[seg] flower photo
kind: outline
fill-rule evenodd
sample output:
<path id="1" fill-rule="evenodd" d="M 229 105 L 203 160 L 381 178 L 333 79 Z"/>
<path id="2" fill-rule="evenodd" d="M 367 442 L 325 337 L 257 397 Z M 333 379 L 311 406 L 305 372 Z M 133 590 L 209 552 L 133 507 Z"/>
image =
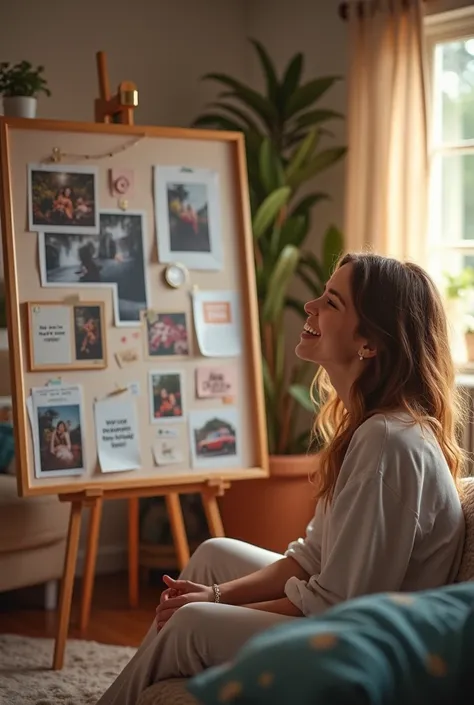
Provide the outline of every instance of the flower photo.
<path id="1" fill-rule="evenodd" d="M 162 313 L 164 312 L 147 311 L 144 317 L 146 336 L 146 350 L 147 356 L 151 358 L 158 357 L 176 357 L 189 355 L 190 350 L 188 330 L 186 316 L 185 312 Z"/>

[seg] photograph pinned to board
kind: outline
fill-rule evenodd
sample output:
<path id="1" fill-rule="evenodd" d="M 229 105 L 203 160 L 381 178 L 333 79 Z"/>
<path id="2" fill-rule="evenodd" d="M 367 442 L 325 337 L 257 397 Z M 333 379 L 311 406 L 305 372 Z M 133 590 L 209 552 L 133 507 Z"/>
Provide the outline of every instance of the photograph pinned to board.
<path id="1" fill-rule="evenodd" d="M 148 308 L 148 287 L 146 273 L 147 242 L 146 237 L 146 214 L 142 211 L 131 211 L 109 210 L 100 212 L 100 234 L 94 236 L 46 232 L 39 233 L 38 243 L 42 287 L 113 288 L 115 326 L 140 326 L 141 312 Z"/>
<path id="2" fill-rule="evenodd" d="M 190 355 L 190 339 L 186 313 L 182 312 L 160 312 L 152 310 L 148 310 L 142 314 L 145 337 L 145 353 L 147 358 L 168 357 L 183 357 Z"/>
<path id="3" fill-rule="evenodd" d="M 229 357 L 241 355 L 241 339 L 242 333 L 241 324 L 240 301 L 236 291 L 202 291 L 197 288 L 192 293 L 194 322 L 197 339 L 201 355 L 211 357 Z"/>
<path id="4" fill-rule="evenodd" d="M 241 455 L 241 435 L 239 417 L 236 408 L 229 407 L 209 410 L 190 410 L 188 427 L 189 431 L 192 465 L 194 469 L 220 468 L 221 469 L 239 466 L 242 464 Z"/>
<path id="5" fill-rule="evenodd" d="M 91 302 L 76 304 L 57 302 L 28 302 L 29 364 L 31 371 L 63 369 L 102 369 L 106 367 L 106 342 L 103 337 L 104 329 L 104 302 Z"/>
<path id="6" fill-rule="evenodd" d="M 155 441 L 152 448 L 154 461 L 157 466 L 163 466 L 179 464 L 184 462 L 184 456 L 181 445 L 177 439 L 173 438 L 162 438 Z"/>
<path id="7" fill-rule="evenodd" d="M 190 269 L 199 270 L 223 270 L 223 255 L 220 194 L 218 173 L 212 170 L 186 167 L 154 166 L 154 179 L 155 215 L 158 253 L 159 261 L 165 263 L 178 261 Z"/>
<path id="8" fill-rule="evenodd" d="M 210 398 L 235 397 L 237 393 L 237 368 L 233 365 L 226 365 L 222 366 L 203 366 L 197 367 L 195 372 L 196 378 L 196 396 L 199 398 Z"/>
<path id="9" fill-rule="evenodd" d="M 84 432 L 82 389 L 79 385 L 63 386 L 59 385 L 42 388 L 33 388 L 30 396 L 27 400 L 27 406 L 32 430 L 35 470 L 35 476 L 37 479 L 51 477 L 81 475 L 86 472 L 85 461 Z"/>
<path id="10" fill-rule="evenodd" d="M 119 398 L 112 396 L 95 402 L 94 409 L 98 458 L 101 471 L 105 473 L 138 470 L 141 466 L 141 460 L 139 444 L 138 426 L 135 399 L 129 397 Z"/>
<path id="11" fill-rule="evenodd" d="M 182 371 L 164 370 L 162 371 L 149 371 L 149 380 L 150 418 L 152 424 L 158 423 L 184 420 L 185 416 L 184 399 L 184 375 Z"/>
<path id="12" fill-rule="evenodd" d="M 28 173 L 29 230 L 76 234 L 99 234 L 98 197 L 98 169 L 94 167 L 57 165 L 47 164 L 28 164 Z"/>
<path id="13" fill-rule="evenodd" d="M 74 335 L 75 359 L 83 363 L 88 363 L 92 366 L 97 367 L 106 367 L 106 339 L 104 335 L 104 305 L 102 302 L 98 303 L 88 303 L 73 305 Z"/>

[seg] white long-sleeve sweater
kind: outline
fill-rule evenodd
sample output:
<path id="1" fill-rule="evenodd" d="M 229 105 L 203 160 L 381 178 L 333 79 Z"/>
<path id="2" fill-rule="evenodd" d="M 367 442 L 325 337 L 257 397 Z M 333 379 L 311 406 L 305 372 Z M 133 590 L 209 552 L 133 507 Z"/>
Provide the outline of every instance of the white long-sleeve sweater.
<path id="1" fill-rule="evenodd" d="M 386 591 L 414 591 L 437 587 L 454 581 L 460 562 L 465 530 L 463 515 L 458 493 L 439 445 L 431 431 L 418 425 L 407 425 L 407 415 L 389 416 L 377 414 L 362 424 L 353 436 L 338 477 L 332 502 L 325 511 L 322 502 L 317 504 L 315 515 L 306 530 L 306 537 L 290 544 L 285 555 L 294 558 L 311 577 L 306 581 L 291 577 L 284 586 L 287 597 L 307 616 L 320 613 L 335 604 L 360 595 Z"/>

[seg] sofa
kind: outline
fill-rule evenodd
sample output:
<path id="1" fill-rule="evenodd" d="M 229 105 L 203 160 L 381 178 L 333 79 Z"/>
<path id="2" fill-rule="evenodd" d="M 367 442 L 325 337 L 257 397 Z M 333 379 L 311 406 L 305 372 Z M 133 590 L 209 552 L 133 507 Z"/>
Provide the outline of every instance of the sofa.
<path id="1" fill-rule="evenodd" d="M 462 486 L 462 503 L 466 521 L 466 535 L 463 556 L 456 582 L 474 581 L 474 478 L 470 478 L 463 481 Z M 199 705 L 197 700 L 186 689 L 186 679 L 174 679 L 154 684 L 142 693 L 137 705 Z"/>
<path id="2" fill-rule="evenodd" d="M 24 498 L 18 497 L 14 458 L 8 463 L 1 462 L 0 477 L 0 593 L 29 586 L 45 584 L 45 608 L 55 609 L 58 590 L 58 581 L 62 575 L 69 519 L 69 505 L 60 503 L 56 496 L 39 496 Z M 10 379 L 8 349 L 3 345 L 0 335 L 0 398 L 7 400 L 10 396 Z M 10 438 L 4 434 L 0 435 L 1 451 L 11 439 L 11 427 Z M 0 427 L 7 420 L 0 416 Z M 7 457 L 6 453 L 0 452 L 0 458 Z"/>
<path id="3" fill-rule="evenodd" d="M 16 477 L 12 474 L 1 473 L 0 478 L 0 592 L 41 584 L 45 584 L 45 608 L 55 609 L 58 581 L 62 576 L 69 519 L 69 504 L 59 502 L 57 496 L 39 496 L 23 498 L 18 496 Z"/>

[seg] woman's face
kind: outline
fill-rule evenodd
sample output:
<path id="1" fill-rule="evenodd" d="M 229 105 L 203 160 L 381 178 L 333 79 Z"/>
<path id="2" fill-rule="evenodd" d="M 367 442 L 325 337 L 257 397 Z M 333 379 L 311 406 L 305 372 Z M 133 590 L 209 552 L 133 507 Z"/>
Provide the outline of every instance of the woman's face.
<path id="1" fill-rule="evenodd" d="M 69 198 L 71 194 L 71 189 L 68 187 L 67 186 L 64 190 L 64 195 Z"/>
<path id="2" fill-rule="evenodd" d="M 60 433 L 64 433 L 65 431 L 65 425 L 63 422 L 59 422 L 57 425 L 57 431 Z"/>
<path id="3" fill-rule="evenodd" d="M 358 353 L 368 342 L 358 334 L 359 319 L 354 306 L 351 288 L 352 263 L 348 263 L 336 270 L 327 283 L 324 294 L 318 299 L 309 302 L 304 306 L 308 317 L 295 352 L 300 359 L 320 364 L 329 373 L 334 370 L 348 369 L 361 364 Z"/>

